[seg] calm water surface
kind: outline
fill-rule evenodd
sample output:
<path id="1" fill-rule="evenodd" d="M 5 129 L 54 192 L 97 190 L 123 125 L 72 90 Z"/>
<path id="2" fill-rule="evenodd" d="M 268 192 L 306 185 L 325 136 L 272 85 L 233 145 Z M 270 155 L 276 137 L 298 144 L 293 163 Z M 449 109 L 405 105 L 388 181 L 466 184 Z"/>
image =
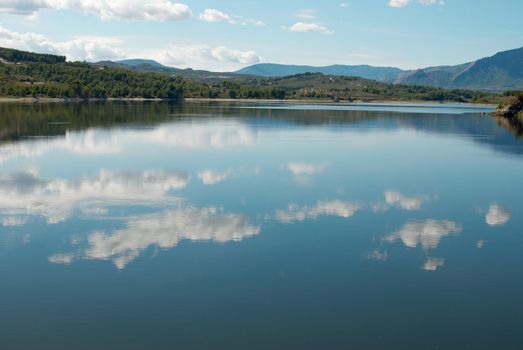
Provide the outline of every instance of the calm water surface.
<path id="1" fill-rule="evenodd" d="M 0 349 L 473 349 L 523 349 L 523 140 L 488 116 L 489 108 L 455 105 L 390 105 L 184 104 L 118 102 L 105 104 L 0 105 Z"/>

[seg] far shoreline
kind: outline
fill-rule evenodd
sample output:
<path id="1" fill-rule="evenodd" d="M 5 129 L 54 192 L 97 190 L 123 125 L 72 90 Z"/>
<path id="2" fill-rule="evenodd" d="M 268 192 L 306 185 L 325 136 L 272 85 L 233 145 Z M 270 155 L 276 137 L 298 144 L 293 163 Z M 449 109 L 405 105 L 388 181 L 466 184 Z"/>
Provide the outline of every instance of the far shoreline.
<path id="1" fill-rule="evenodd" d="M 45 103 L 74 103 L 97 102 L 111 102 L 118 101 L 141 102 L 185 102 L 192 103 L 215 102 L 228 103 L 232 102 L 251 103 L 261 103 L 316 104 L 343 105 L 380 103 L 378 104 L 399 104 L 440 105 L 467 105 L 491 107 L 496 108 L 494 104 L 477 103 L 469 102 L 444 101 L 408 100 L 351 100 L 353 101 L 345 100 L 336 101 L 328 99 L 287 99 L 283 100 L 273 99 L 243 99 L 221 98 L 194 98 L 172 99 L 150 98 L 89 98 L 85 99 L 79 98 L 59 98 L 41 97 L 37 98 L 29 97 L 0 97 L 0 103 L 28 103 L 32 104 Z"/>
<path id="2" fill-rule="evenodd" d="M 297 104 L 301 103 L 308 104 L 318 104 L 341 105 L 366 104 L 408 104 L 431 105 L 470 105 L 491 107 L 495 108 L 494 104 L 466 102 L 440 101 L 412 100 L 351 100 L 353 101 L 345 100 L 336 101 L 325 99 L 288 99 L 284 100 L 266 99 L 248 99 L 212 98 L 185 98 L 184 102 L 234 102 L 257 103 L 282 103 Z"/>

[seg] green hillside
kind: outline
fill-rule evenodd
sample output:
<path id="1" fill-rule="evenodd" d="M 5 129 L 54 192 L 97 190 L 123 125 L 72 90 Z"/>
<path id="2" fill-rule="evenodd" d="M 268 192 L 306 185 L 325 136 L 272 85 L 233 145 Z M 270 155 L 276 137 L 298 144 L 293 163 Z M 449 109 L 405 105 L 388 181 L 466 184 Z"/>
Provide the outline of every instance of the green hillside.
<path id="1" fill-rule="evenodd" d="M 158 73 L 166 75 L 177 76 L 189 80 L 206 83 L 211 83 L 216 81 L 220 81 L 224 79 L 236 79 L 245 78 L 248 76 L 227 72 L 213 72 L 204 70 L 182 69 L 166 66 L 152 60 L 136 59 L 132 59 L 128 60 L 123 60 L 114 62 L 112 61 L 101 61 L 92 64 L 98 67 L 106 67 L 130 69 L 137 72 L 146 73 Z"/>
<path id="2" fill-rule="evenodd" d="M 174 99 L 183 97 L 183 93 L 185 81 L 177 77 L 170 77 L 159 74 L 134 72 L 128 69 L 95 67 L 89 64 L 80 62 L 70 63 L 65 61 L 65 57 L 45 54 L 38 54 L 8 49 L 0 48 L 0 95 L 18 97 L 87 98 L 131 98 L 135 97 L 152 98 L 165 98 Z"/>
<path id="3" fill-rule="evenodd" d="M 383 100 L 394 101 L 427 101 L 442 102 L 446 101 L 461 102 L 491 103 L 499 100 L 499 95 L 467 90 L 447 90 L 433 87 L 390 84 L 354 77 L 327 75 L 319 73 L 307 73 L 278 78 L 255 78 L 232 81 L 225 81 L 212 86 L 211 92 L 216 94 L 215 98 L 228 94 L 232 98 L 262 98 L 285 99 L 321 99 L 353 101 L 357 100 L 366 101 L 379 101 Z"/>
<path id="4" fill-rule="evenodd" d="M 207 80 L 183 78 L 175 74 L 168 67 L 146 64 L 154 72 L 142 72 L 145 63 L 133 60 L 134 65 L 110 62 L 95 65 L 82 62 L 66 62 L 64 57 L 5 49 L 0 49 L 0 96 L 13 97 L 88 98 L 144 98 L 177 99 L 184 97 L 207 98 L 284 99 L 306 99 L 378 101 L 382 100 L 399 101 L 435 101 L 496 103 L 499 99 L 498 95 L 466 90 L 447 90 L 432 87 L 397 85 L 354 77 L 309 73 L 277 78 L 268 78 L 236 75 L 232 76 L 217 76 Z"/>

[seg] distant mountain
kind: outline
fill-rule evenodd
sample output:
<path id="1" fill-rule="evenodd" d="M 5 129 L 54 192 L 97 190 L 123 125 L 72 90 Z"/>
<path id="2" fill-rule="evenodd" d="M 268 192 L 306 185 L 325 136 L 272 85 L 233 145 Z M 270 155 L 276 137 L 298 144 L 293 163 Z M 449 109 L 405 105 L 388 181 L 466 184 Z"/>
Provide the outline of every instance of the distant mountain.
<path id="1" fill-rule="evenodd" d="M 111 61 L 101 61 L 92 64 L 100 67 L 123 68 L 143 73 L 157 73 L 181 77 L 187 79 L 198 81 L 216 81 L 227 80 L 235 78 L 245 78 L 244 76 L 229 72 L 214 72 L 202 70 L 194 70 L 189 68 L 185 69 L 176 68 L 163 65 L 154 60 L 142 59 L 127 59 L 129 60 Z"/>
<path id="2" fill-rule="evenodd" d="M 252 65 L 235 72 L 213 72 L 201 70 L 183 69 L 165 66 L 153 60 L 141 59 L 130 59 L 113 62 L 108 60 L 94 64 L 100 66 L 125 68 L 141 72 L 153 72 L 178 76 L 188 79 L 199 81 L 210 82 L 229 80 L 241 81 L 258 77 L 283 77 L 300 74 L 311 73 L 320 73 L 325 75 L 342 76 L 352 76 L 387 83 L 439 87 L 453 89 L 457 88 L 496 92 L 523 89 L 523 48 L 498 53 L 493 56 L 475 61 L 453 66 L 440 66 L 408 71 L 393 67 L 377 67 L 366 65 L 335 65 L 320 67 L 301 65 L 291 65 L 264 63 Z"/>
<path id="3" fill-rule="evenodd" d="M 394 85 L 360 77 L 331 75 L 320 73 L 306 73 L 280 77 L 263 77 L 230 73 L 219 73 L 167 67 L 150 61 L 136 60 L 120 62 L 105 61 L 96 63 L 80 62 L 67 62 L 65 57 L 47 54 L 41 54 L 0 47 L 0 70 L 1 74 L 0 97 L 47 98 L 75 99 L 138 98 L 179 100 L 183 97 L 203 98 L 260 99 L 292 100 L 311 99 L 321 99 L 325 101 L 411 101 L 498 102 L 499 96 L 482 92 L 476 92 L 464 90 L 453 91 L 423 86 Z M 143 74 L 143 72 L 155 72 L 155 74 Z"/>
<path id="4" fill-rule="evenodd" d="M 167 67 L 154 60 L 146 59 L 124 59 L 126 60 L 121 60 L 114 62 L 116 63 L 124 65 L 133 67 L 141 65 L 148 65 L 156 67 Z"/>
<path id="5" fill-rule="evenodd" d="M 367 65 L 335 65 L 322 67 L 276 64 L 258 64 L 247 67 L 235 72 L 239 74 L 246 74 L 267 77 L 279 77 L 307 73 L 320 73 L 328 75 L 352 76 L 384 82 L 409 85 L 419 85 L 449 88 L 460 88 L 487 91 L 499 91 L 523 89 L 523 48 L 498 53 L 493 56 L 475 61 L 453 66 L 444 66 L 432 67 L 416 70 L 406 71 L 392 67 L 375 67 Z"/>
<path id="6" fill-rule="evenodd" d="M 280 77 L 299 74 L 310 73 L 320 73 L 328 75 L 347 76 L 352 76 L 384 82 L 393 82 L 398 79 L 400 75 L 404 73 L 402 69 L 391 67 L 375 67 L 367 65 L 335 65 L 320 67 L 301 65 L 295 65 L 273 64 L 268 63 L 266 64 L 258 64 L 247 67 L 235 72 L 239 74 L 256 75 L 266 77 Z"/>
<path id="7" fill-rule="evenodd" d="M 412 85 L 425 85 L 449 88 L 464 88 L 477 90 L 494 91 L 501 91 L 515 89 L 523 89 L 523 48 L 521 48 L 498 53 L 493 56 L 485 58 L 472 62 L 455 66 L 450 66 L 432 67 L 403 73 L 395 82 L 398 83 Z"/>

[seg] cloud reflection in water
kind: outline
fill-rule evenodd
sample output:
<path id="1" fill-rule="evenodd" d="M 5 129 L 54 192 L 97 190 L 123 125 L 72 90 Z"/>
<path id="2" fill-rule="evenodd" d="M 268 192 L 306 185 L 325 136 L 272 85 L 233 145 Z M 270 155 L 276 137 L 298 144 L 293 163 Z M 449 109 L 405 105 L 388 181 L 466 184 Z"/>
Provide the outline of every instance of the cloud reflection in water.
<path id="1" fill-rule="evenodd" d="M 95 128 L 82 131 L 67 131 L 64 137 L 58 137 L 6 144 L 0 145 L 0 164 L 20 158 L 34 158 L 61 151 L 65 151 L 79 155 L 114 155 L 126 152 L 129 145 L 140 145 L 146 147 L 157 145 L 167 149 L 172 148 L 199 149 L 215 148 L 219 149 L 234 146 L 242 146 L 251 145 L 257 140 L 257 133 L 247 126 L 237 122 L 232 122 L 222 125 L 218 125 L 208 122 L 198 123 L 173 123 L 163 124 L 151 129 L 139 130 L 131 128 L 113 129 L 99 129 Z"/>
<path id="2" fill-rule="evenodd" d="M 319 201 L 316 205 L 311 207 L 305 206 L 299 206 L 295 204 L 290 204 L 286 210 L 278 210 L 276 213 L 276 220 L 285 224 L 291 224 L 295 222 L 302 221 L 309 219 L 316 219 L 320 216 L 335 216 L 344 218 L 348 218 L 354 215 L 361 207 L 359 204 L 352 202 L 337 200 L 333 200 L 329 201 Z"/>
<path id="3" fill-rule="evenodd" d="M 460 233 L 462 229 L 460 225 L 452 221 L 444 220 L 440 221 L 436 220 L 427 220 L 423 221 L 413 221 L 406 224 L 398 230 L 385 238 L 386 241 L 392 243 L 401 240 L 406 247 L 414 248 L 420 245 L 426 250 L 437 248 L 442 238 L 452 234 Z"/>
<path id="4" fill-rule="evenodd" d="M 420 210 L 422 206 L 427 199 L 427 196 L 417 196 L 409 197 L 398 191 L 392 190 L 384 192 L 385 202 L 376 202 L 371 205 L 372 210 L 377 213 L 386 211 L 393 207 L 409 211 L 413 211 Z"/>
<path id="5" fill-rule="evenodd" d="M 423 266 L 422 267 L 423 270 L 428 271 L 435 271 L 439 268 L 445 265 L 445 260 L 441 258 L 427 258 L 427 259 Z"/>
<path id="6" fill-rule="evenodd" d="M 288 171 L 290 171 L 293 175 L 297 176 L 312 175 L 316 174 L 321 173 L 328 167 L 328 163 L 324 163 L 314 164 L 302 162 L 289 162 L 286 167 Z"/>
<path id="7" fill-rule="evenodd" d="M 113 172 L 103 170 L 95 176 L 71 180 L 59 179 L 47 180 L 32 172 L 0 175 L 0 213 L 6 216 L 3 220 L 4 224 L 16 224 L 20 215 L 33 215 L 44 216 L 49 224 L 59 223 L 67 219 L 75 208 L 86 214 L 100 213 L 104 211 L 103 206 L 114 204 L 144 203 L 153 204 L 161 201 L 166 203 L 180 200 L 166 195 L 168 192 L 186 187 L 189 181 L 188 175 L 184 173 L 171 171 L 141 171 L 137 172 L 127 171 Z"/>
<path id="8" fill-rule="evenodd" d="M 492 204 L 489 208 L 485 218 L 486 223 L 491 226 L 498 226 L 503 225 L 509 222 L 511 218 L 511 214 L 508 210 L 497 204 Z"/>
<path id="9" fill-rule="evenodd" d="M 240 241 L 245 238 L 259 234 L 260 230 L 259 226 L 249 224 L 247 217 L 239 214 L 225 214 L 215 207 L 203 208 L 188 207 L 169 210 L 158 214 L 153 214 L 134 217 L 128 219 L 125 229 L 115 231 L 109 234 L 100 231 L 92 233 L 88 238 L 88 247 L 83 251 L 76 254 L 59 254 L 49 257 L 49 262 L 67 264 L 71 263 L 75 256 L 84 259 L 112 260 L 118 269 L 123 269 L 129 263 L 139 256 L 141 252 L 151 246 L 156 246 L 162 249 L 174 248 L 181 240 L 200 241 L 212 241 L 220 243 L 225 243 L 231 241 Z"/>

